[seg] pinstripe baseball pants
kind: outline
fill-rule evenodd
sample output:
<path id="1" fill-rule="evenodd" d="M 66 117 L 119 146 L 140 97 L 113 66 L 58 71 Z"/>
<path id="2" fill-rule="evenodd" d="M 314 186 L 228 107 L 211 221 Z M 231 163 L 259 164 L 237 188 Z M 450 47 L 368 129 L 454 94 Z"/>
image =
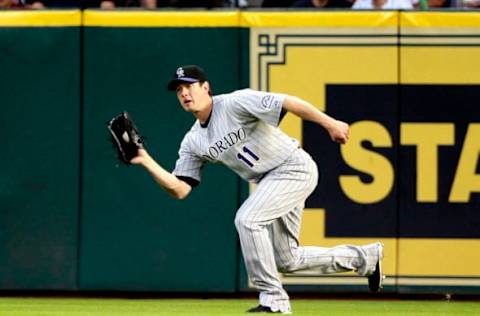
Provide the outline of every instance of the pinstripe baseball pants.
<path id="1" fill-rule="evenodd" d="M 291 309 L 288 295 L 283 288 L 278 276 L 278 271 L 289 272 L 310 268 L 318 269 L 323 274 L 356 270 L 361 275 L 368 275 L 374 271 L 378 256 L 377 244 L 362 246 L 344 245 L 330 248 L 316 247 L 300 247 L 298 241 L 302 215 L 305 201 L 317 185 L 318 175 L 316 164 L 304 150 L 298 149 L 282 164 L 269 172 L 265 176 L 258 184 L 255 190 L 243 204 L 236 214 L 235 223 L 239 236 L 242 250 L 249 278 L 260 292 L 260 305 L 269 306 L 274 311 L 289 312 Z"/>

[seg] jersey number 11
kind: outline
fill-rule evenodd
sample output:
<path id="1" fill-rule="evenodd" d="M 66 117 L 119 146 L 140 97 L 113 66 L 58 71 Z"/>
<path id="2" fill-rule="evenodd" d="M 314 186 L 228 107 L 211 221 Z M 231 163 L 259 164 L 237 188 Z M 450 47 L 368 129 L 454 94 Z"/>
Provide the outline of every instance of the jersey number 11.
<path id="1" fill-rule="evenodd" d="M 242 161 L 250 167 L 252 168 L 254 165 L 250 160 L 252 159 L 256 161 L 258 161 L 260 158 L 247 147 L 245 146 L 242 147 L 243 152 L 247 154 L 248 158 L 243 155 L 244 154 L 238 153 L 237 154 L 237 158 Z"/>

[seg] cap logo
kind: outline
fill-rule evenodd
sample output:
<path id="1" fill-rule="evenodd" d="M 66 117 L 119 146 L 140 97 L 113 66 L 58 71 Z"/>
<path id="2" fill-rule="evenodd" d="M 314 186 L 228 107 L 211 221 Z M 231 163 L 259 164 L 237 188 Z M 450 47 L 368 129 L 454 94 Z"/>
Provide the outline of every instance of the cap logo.
<path id="1" fill-rule="evenodd" d="M 177 78 L 180 78 L 185 76 L 184 69 L 181 67 L 179 67 L 176 71 Z"/>

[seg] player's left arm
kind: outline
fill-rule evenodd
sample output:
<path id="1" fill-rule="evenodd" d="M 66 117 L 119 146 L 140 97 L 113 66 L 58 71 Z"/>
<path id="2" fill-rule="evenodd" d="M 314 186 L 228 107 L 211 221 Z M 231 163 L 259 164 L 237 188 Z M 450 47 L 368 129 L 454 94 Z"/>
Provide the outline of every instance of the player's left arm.
<path id="1" fill-rule="evenodd" d="M 132 159 L 131 162 L 132 164 L 141 165 L 148 171 L 156 182 L 166 191 L 173 197 L 180 200 L 184 199 L 189 195 L 192 190 L 192 186 L 185 181 L 177 177 L 172 173 L 168 172 L 153 159 L 145 149 L 138 149 L 138 156 Z"/>
<path id="2" fill-rule="evenodd" d="M 343 144 L 346 143 L 349 137 L 349 125 L 342 121 L 335 119 L 318 109 L 310 103 L 295 96 L 287 96 L 283 103 L 283 110 L 290 112 L 305 120 L 314 122 L 326 129 L 333 141 Z"/>

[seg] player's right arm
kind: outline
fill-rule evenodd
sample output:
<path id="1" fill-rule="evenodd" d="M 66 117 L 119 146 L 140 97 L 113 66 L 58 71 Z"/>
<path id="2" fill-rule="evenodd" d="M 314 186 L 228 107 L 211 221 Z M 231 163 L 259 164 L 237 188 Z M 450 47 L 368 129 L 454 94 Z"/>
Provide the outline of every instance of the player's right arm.
<path id="1" fill-rule="evenodd" d="M 167 171 L 156 162 L 148 153 L 145 149 L 139 149 L 137 157 L 133 158 L 130 162 L 133 164 L 142 165 L 151 175 L 158 184 L 167 192 L 174 198 L 179 199 L 185 199 L 189 194 L 192 190 L 192 187 L 186 182 L 178 178 L 174 174 Z"/>

